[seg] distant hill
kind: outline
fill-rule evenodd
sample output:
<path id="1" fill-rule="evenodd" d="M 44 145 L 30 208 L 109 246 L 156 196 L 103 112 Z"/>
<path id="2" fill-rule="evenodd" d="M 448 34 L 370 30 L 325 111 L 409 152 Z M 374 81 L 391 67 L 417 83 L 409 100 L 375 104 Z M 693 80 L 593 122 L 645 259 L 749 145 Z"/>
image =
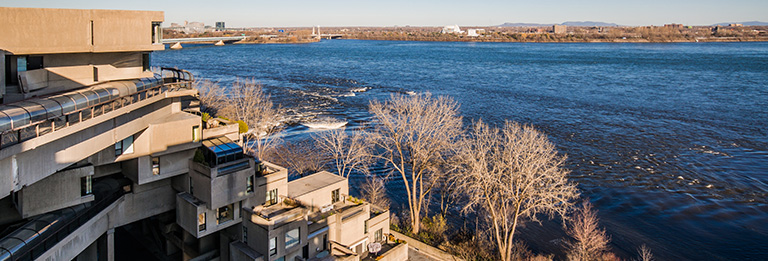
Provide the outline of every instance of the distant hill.
<path id="1" fill-rule="evenodd" d="M 746 22 L 739 22 L 723 23 L 719 23 L 712 25 L 715 26 L 720 25 L 724 26 L 728 26 L 730 24 L 742 24 L 745 26 L 768 26 L 768 22 L 752 21 L 748 21 Z"/>
<path id="2" fill-rule="evenodd" d="M 592 21 L 569 21 L 562 23 L 562 25 L 571 26 L 577 26 L 590 27 L 594 26 L 601 27 L 605 27 L 618 26 L 617 24 L 613 23 L 598 22 Z"/>
<path id="3" fill-rule="evenodd" d="M 561 25 L 572 26 L 580 26 L 589 27 L 596 26 L 603 27 L 618 26 L 617 24 L 613 23 L 598 22 L 590 21 L 566 21 L 568 22 L 561 23 Z M 533 23 L 504 23 L 499 27 L 545 27 L 554 25 L 554 23 L 547 24 Z"/>

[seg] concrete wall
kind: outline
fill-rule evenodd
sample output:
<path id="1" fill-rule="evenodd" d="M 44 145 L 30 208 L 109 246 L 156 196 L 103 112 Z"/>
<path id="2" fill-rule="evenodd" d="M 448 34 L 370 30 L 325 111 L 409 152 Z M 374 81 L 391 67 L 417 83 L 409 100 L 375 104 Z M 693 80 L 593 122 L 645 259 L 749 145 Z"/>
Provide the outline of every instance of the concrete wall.
<path id="1" fill-rule="evenodd" d="M 176 200 L 176 223 L 189 233 L 197 237 L 198 233 L 200 233 L 198 223 L 198 215 L 205 212 L 205 207 L 204 202 L 196 201 L 193 196 L 185 192 L 177 193 Z M 206 212 L 206 229 L 203 231 L 208 230 L 207 225 L 207 220 L 210 218 L 215 218 L 215 216 L 212 217 L 208 217 Z"/>
<path id="2" fill-rule="evenodd" d="M 415 239 L 404 235 L 400 233 L 395 231 L 391 231 L 395 238 L 403 240 L 407 242 L 409 247 L 414 249 L 414 250 L 425 254 L 434 258 L 438 260 L 463 260 L 446 252 Z"/>
<path id="3" fill-rule="evenodd" d="M 261 190 L 263 186 L 264 191 L 270 191 L 277 188 L 278 197 L 287 197 L 288 193 L 288 186 L 287 169 L 277 165 L 264 161 L 261 163 L 268 168 L 275 171 L 262 176 L 266 178 L 266 183 L 257 187 Z"/>
<path id="4" fill-rule="evenodd" d="M 346 195 L 349 195 L 349 190 L 348 181 L 345 179 L 340 181 L 318 189 L 300 196 L 298 196 L 295 198 L 304 204 L 318 209 L 328 205 L 332 205 L 332 191 L 339 189 L 339 199 L 343 201 Z M 292 183 L 287 184 L 290 189 Z"/>
<path id="5" fill-rule="evenodd" d="M 225 136 L 233 141 L 238 141 L 240 138 L 239 132 L 239 128 L 238 124 L 230 124 L 213 128 L 203 129 L 202 134 L 202 139 L 207 139 L 216 137 Z"/>
<path id="6" fill-rule="evenodd" d="M 159 158 L 159 175 L 154 175 L 152 168 L 152 156 L 142 157 L 146 159 L 146 165 L 140 164 L 139 168 L 138 179 L 138 184 L 144 184 L 160 180 L 187 173 L 188 171 L 188 160 L 194 156 L 195 149 L 191 149 L 187 150 L 163 155 L 156 156 Z"/>
<path id="7" fill-rule="evenodd" d="M 19 192 L 19 204 L 18 209 L 24 219 L 33 216 L 87 202 L 94 201 L 94 195 L 81 196 L 81 178 L 87 176 L 94 176 L 94 166 L 87 166 L 85 167 L 58 172 L 43 179 L 38 182 L 25 187 Z"/>
<path id="8" fill-rule="evenodd" d="M 196 127 L 200 128 L 201 124 L 200 116 L 184 112 L 174 112 L 174 113 L 152 123 L 148 128 L 150 137 L 149 142 L 149 153 L 158 153 L 167 151 L 170 146 L 181 144 L 187 144 L 193 142 L 193 128 Z M 173 106 L 177 106 L 179 101 L 174 101 Z"/>
<path id="9" fill-rule="evenodd" d="M 86 10 L 66 9 L 12 8 L 1 7 L 0 12 L 0 43 L 0 48 L 14 54 L 74 53 L 97 52 L 145 51 L 160 50 L 164 48 L 162 44 L 152 44 L 152 22 L 163 22 L 163 12 L 151 11 Z"/>
<path id="10" fill-rule="evenodd" d="M 386 240 L 386 235 L 388 235 L 390 231 L 390 214 L 389 210 L 384 212 L 370 218 L 367 223 L 368 227 L 368 232 L 369 242 L 376 242 L 375 232 L 380 229 L 382 230 L 381 239 Z"/>
<path id="11" fill-rule="evenodd" d="M 117 206 L 109 214 L 110 228 L 118 227 L 170 211 L 174 210 L 175 206 L 175 196 L 176 192 L 170 187 L 170 180 L 164 180 L 144 185 L 133 184 L 133 189 L 132 193 L 126 194 Z"/>
<path id="12" fill-rule="evenodd" d="M 376 260 L 383 261 L 395 261 L 408 260 L 408 250 L 409 246 L 406 242 L 405 244 L 400 244 L 391 249 L 385 253 L 383 254 L 381 258 Z M 445 259 L 438 259 L 441 260 L 447 260 Z M 446 259 L 449 260 L 451 259 Z"/>
<path id="13" fill-rule="evenodd" d="M 311 233 L 308 237 L 309 255 L 310 257 L 314 257 L 320 253 L 328 250 L 328 246 L 323 245 L 323 239 L 324 237 L 328 238 L 328 242 L 330 242 L 330 238 L 328 236 L 328 228 L 327 227 Z"/>
<path id="14" fill-rule="evenodd" d="M 276 227 L 270 230 L 266 230 L 265 228 L 248 221 L 242 223 L 248 230 L 248 246 L 261 254 L 265 257 L 265 260 L 273 261 L 281 257 L 285 257 L 285 260 L 294 260 L 293 257 L 301 254 L 302 247 L 308 243 L 307 237 L 308 235 L 308 229 L 306 219 L 298 219 L 298 220 Z M 289 231 L 296 228 L 299 228 L 300 241 L 296 246 L 286 249 L 285 234 Z M 267 240 L 277 237 L 277 254 L 269 257 L 269 241 Z"/>
<path id="15" fill-rule="evenodd" d="M 344 210 L 344 212 L 338 213 L 328 218 L 328 224 L 330 233 L 329 235 L 329 239 L 350 247 L 364 238 L 368 238 L 368 235 L 364 233 L 366 222 L 370 216 L 370 205 L 366 204 L 363 204 L 356 207 Z M 372 231 L 368 231 L 368 233 L 372 233 Z"/>
<path id="16" fill-rule="evenodd" d="M 227 165 L 220 165 L 216 168 L 209 168 L 199 163 L 188 161 L 190 171 L 189 174 L 192 179 L 194 190 L 192 194 L 196 197 L 206 202 L 211 209 L 214 209 L 255 196 L 256 193 L 246 193 L 247 178 L 250 176 L 255 176 L 255 165 L 252 159 L 246 158 L 232 163 L 236 163 L 247 162 L 250 167 L 246 169 L 223 175 L 218 175 L 217 169 Z M 259 187 L 254 184 L 254 191 L 264 189 L 263 187 Z M 266 192 L 262 193 L 257 194 L 265 195 Z"/>

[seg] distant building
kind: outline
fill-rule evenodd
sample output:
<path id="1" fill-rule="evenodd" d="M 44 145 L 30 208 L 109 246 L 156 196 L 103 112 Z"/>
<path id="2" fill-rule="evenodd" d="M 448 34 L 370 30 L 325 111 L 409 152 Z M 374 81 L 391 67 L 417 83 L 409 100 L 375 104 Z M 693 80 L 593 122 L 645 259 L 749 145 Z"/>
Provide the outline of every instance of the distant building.
<path id="1" fill-rule="evenodd" d="M 447 25 L 449 26 L 444 26 L 441 32 L 441 33 L 446 34 L 450 33 L 457 34 L 463 34 L 464 32 L 465 31 L 461 31 L 460 27 L 457 25 Z"/>
<path id="2" fill-rule="evenodd" d="M 677 28 L 681 29 L 685 27 L 681 24 L 677 24 L 673 23 L 671 24 L 665 24 L 664 27 L 667 28 Z"/>
<path id="3" fill-rule="evenodd" d="M 224 31 L 225 29 L 225 22 L 217 22 L 216 21 L 215 26 L 216 31 Z"/>
<path id="4" fill-rule="evenodd" d="M 205 24 L 201 22 L 189 22 L 185 21 L 184 30 L 183 28 L 184 33 L 190 34 L 191 33 L 201 33 L 205 32 Z"/>
<path id="5" fill-rule="evenodd" d="M 562 34 L 566 33 L 567 27 L 566 25 L 553 25 L 553 33 L 558 34 Z"/>
<path id="6" fill-rule="evenodd" d="M 485 33 L 485 29 L 468 29 L 467 31 L 467 35 L 471 37 L 476 37 L 480 35 Z"/>
<path id="7" fill-rule="evenodd" d="M 744 25 L 742 24 L 729 24 L 730 27 L 741 27 Z"/>

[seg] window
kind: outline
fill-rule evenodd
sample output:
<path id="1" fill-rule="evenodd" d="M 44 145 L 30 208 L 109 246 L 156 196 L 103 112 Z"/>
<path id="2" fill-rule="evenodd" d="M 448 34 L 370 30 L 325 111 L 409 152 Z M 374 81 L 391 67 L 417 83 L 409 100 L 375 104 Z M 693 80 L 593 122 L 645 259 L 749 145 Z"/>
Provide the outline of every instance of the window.
<path id="1" fill-rule="evenodd" d="M 149 71 L 150 69 L 150 61 L 151 63 L 150 56 L 151 58 L 150 53 L 142 53 L 142 67 L 143 71 Z"/>
<path id="2" fill-rule="evenodd" d="M 253 193 L 254 189 L 254 182 L 255 176 L 253 175 L 247 177 L 246 186 L 246 194 L 249 194 Z"/>
<path id="3" fill-rule="evenodd" d="M 193 187 L 193 180 L 191 176 L 189 178 L 189 191 L 190 195 L 194 195 L 193 190 L 194 192 Z"/>
<path id="4" fill-rule="evenodd" d="M 266 195 L 266 200 L 265 205 L 268 206 L 272 205 L 277 203 L 277 188 L 274 189 L 269 191 L 268 191 Z"/>
<path id="5" fill-rule="evenodd" d="M 35 70 L 44 68 L 43 60 L 43 56 L 29 56 L 28 55 L 27 60 L 26 70 Z"/>
<path id="6" fill-rule="evenodd" d="M 198 221 L 199 231 L 205 231 L 206 229 L 206 213 L 201 213 L 199 214 L 198 215 Z"/>
<path id="7" fill-rule="evenodd" d="M 27 71 L 27 57 L 25 56 L 20 56 L 22 57 L 17 57 L 16 62 L 16 71 L 17 73 Z"/>
<path id="8" fill-rule="evenodd" d="M 365 220 L 364 223 L 364 234 L 367 234 L 368 232 L 368 220 Z"/>
<path id="9" fill-rule="evenodd" d="M 375 231 L 374 236 L 374 242 L 378 242 L 382 241 L 383 237 L 382 229 L 379 229 Z"/>
<path id="10" fill-rule="evenodd" d="M 295 246 L 299 244 L 300 238 L 299 239 L 300 233 L 299 228 L 295 228 L 287 232 L 285 236 L 285 248 L 288 249 Z"/>
<path id="11" fill-rule="evenodd" d="M 320 251 L 324 251 L 327 248 L 328 244 L 328 234 L 324 234 L 323 236 L 322 249 L 318 250 Z"/>
<path id="12" fill-rule="evenodd" d="M 159 175 L 160 173 L 160 162 L 159 157 L 152 157 L 152 174 L 155 175 Z"/>
<path id="13" fill-rule="evenodd" d="M 269 240 L 269 255 L 271 256 L 276 254 L 277 252 L 276 243 L 278 238 L 274 237 Z"/>
<path id="14" fill-rule="evenodd" d="M 242 233 L 243 237 L 242 241 L 247 244 L 248 241 L 247 236 L 247 227 L 244 225 L 242 225 L 242 229 L 243 229 Z"/>
<path id="15" fill-rule="evenodd" d="M 91 195 L 92 193 L 92 176 L 86 176 L 81 178 L 81 196 Z"/>
<path id="16" fill-rule="evenodd" d="M 332 198 L 332 203 L 335 203 L 339 201 L 340 200 L 339 189 L 337 189 L 332 191 L 331 200 Z"/>
<path id="17" fill-rule="evenodd" d="M 129 136 L 123 140 L 119 141 L 115 144 L 115 156 L 119 156 L 125 154 L 130 154 L 134 152 L 133 145 L 133 136 Z"/>
<path id="18" fill-rule="evenodd" d="M 200 137 L 199 136 L 199 130 L 200 126 L 193 126 L 193 133 L 192 138 L 193 136 L 193 142 L 195 142 L 199 141 Z"/>
<path id="19" fill-rule="evenodd" d="M 162 22 L 152 22 L 152 43 L 155 44 L 161 43 L 162 37 L 162 30 L 160 27 Z"/>
<path id="20" fill-rule="evenodd" d="M 218 209 L 217 222 L 218 224 L 225 223 L 225 222 L 233 220 L 233 210 L 234 212 L 233 203 L 229 205 L 225 206 Z"/>

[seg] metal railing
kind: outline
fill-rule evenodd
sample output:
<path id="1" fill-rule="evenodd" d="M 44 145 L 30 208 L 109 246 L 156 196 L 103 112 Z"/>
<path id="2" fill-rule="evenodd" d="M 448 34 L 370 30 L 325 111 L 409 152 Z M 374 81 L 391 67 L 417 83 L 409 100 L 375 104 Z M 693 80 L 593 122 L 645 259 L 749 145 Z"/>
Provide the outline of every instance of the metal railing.
<path id="1" fill-rule="evenodd" d="M 0 134 L 0 150 L 34 138 L 48 134 L 88 120 L 135 103 L 169 92 L 192 89 L 194 79 L 191 73 L 184 70 L 172 68 L 161 68 L 162 83 L 157 86 L 138 91 L 129 95 L 126 95 L 74 111 L 59 117 L 54 117 L 32 123 Z"/>

